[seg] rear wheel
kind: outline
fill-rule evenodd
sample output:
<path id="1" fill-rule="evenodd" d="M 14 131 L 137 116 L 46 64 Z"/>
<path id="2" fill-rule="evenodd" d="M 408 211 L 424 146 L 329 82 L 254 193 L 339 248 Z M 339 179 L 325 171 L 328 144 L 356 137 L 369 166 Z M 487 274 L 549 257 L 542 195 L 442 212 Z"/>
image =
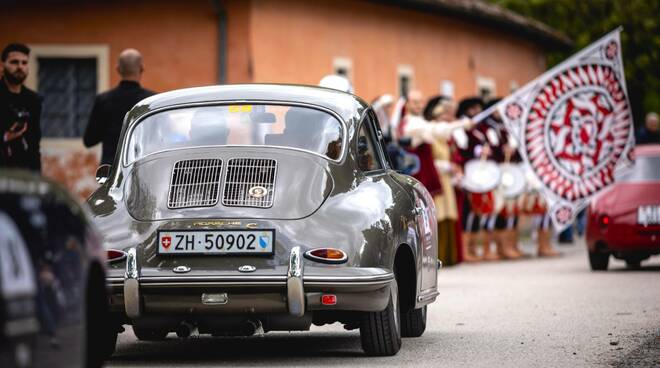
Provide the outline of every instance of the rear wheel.
<path id="1" fill-rule="evenodd" d="M 411 309 L 405 312 L 402 311 L 400 319 L 401 319 L 401 337 L 420 337 L 424 332 L 426 327 L 427 309 L 426 305 L 421 308 L 415 309 Z"/>
<path id="2" fill-rule="evenodd" d="M 147 328 L 139 326 L 133 326 L 133 330 L 134 334 L 139 340 L 146 341 L 160 341 L 165 339 L 169 331 L 160 329 Z"/>
<path id="3" fill-rule="evenodd" d="M 589 259 L 590 265 L 592 270 L 597 271 L 602 271 L 607 270 L 610 254 L 597 251 L 589 251 Z"/>
<path id="4" fill-rule="evenodd" d="M 360 331 L 362 347 L 366 354 L 373 356 L 390 356 L 394 355 L 400 350 L 401 342 L 401 337 L 399 307 L 398 292 L 396 281 L 393 281 L 393 285 L 390 292 L 390 300 L 385 310 L 378 312 L 365 312 L 361 324 Z"/>

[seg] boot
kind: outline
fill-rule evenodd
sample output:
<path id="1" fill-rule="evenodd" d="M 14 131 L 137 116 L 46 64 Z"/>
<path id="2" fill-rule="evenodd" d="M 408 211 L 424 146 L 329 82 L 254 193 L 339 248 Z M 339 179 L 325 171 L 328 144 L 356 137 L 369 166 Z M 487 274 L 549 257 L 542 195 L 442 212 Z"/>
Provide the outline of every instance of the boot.
<path id="1" fill-rule="evenodd" d="M 519 247 L 519 233 L 517 228 L 507 230 L 509 233 L 512 253 L 513 251 L 514 255 L 515 253 L 517 258 L 521 258 L 528 257 L 528 255 L 521 251 Z"/>
<path id="2" fill-rule="evenodd" d="M 493 231 L 482 231 L 483 247 L 483 259 L 489 261 L 499 260 L 500 258 L 497 252 L 492 252 L 491 246 L 495 238 Z"/>
<path id="3" fill-rule="evenodd" d="M 498 255 L 501 259 L 504 258 L 504 244 L 506 241 L 505 236 L 506 238 L 505 231 L 503 230 L 496 230 L 495 233 L 496 251 Z"/>
<path id="4" fill-rule="evenodd" d="M 504 259 L 514 260 L 521 258 L 521 255 L 515 251 L 516 244 L 516 240 L 512 231 L 510 230 L 503 230 L 502 233 L 503 244 L 502 245 L 502 255 Z"/>
<path id="5" fill-rule="evenodd" d="M 477 262 L 481 259 L 475 255 L 472 248 L 473 248 L 472 239 L 472 234 L 467 232 L 463 232 L 461 236 L 462 236 L 462 245 L 463 261 L 468 263 L 473 262 Z"/>
<path id="6" fill-rule="evenodd" d="M 560 253 L 555 250 L 552 246 L 551 242 L 552 232 L 549 230 L 538 230 L 538 257 L 555 257 L 561 255 Z"/>

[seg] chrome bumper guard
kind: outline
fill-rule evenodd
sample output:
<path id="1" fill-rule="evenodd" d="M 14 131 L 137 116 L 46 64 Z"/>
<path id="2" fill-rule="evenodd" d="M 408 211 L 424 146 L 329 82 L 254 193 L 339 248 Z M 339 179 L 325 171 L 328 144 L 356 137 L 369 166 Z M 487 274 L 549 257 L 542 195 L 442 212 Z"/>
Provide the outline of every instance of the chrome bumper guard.
<path id="1" fill-rule="evenodd" d="M 139 271 L 137 263 L 137 253 L 135 248 L 130 248 L 127 253 L 126 266 L 126 270 L 124 278 L 124 302 L 126 314 L 129 318 L 134 319 L 139 317 L 141 313 L 141 305 L 139 285 Z"/>
<path id="2" fill-rule="evenodd" d="M 296 246 L 290 252 L 289 266 L 287 274 L 287 305 L 290 316 L 302 317 L 305 312 L 305 294 L 303 280 L 303 261 L 300 247 Z"/>

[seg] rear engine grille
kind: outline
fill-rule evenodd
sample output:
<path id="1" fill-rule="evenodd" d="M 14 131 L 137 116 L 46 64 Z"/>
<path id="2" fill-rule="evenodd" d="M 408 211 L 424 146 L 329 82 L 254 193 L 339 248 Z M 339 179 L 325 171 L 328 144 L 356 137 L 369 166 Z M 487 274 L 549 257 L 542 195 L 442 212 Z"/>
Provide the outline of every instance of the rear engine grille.
<path id="1" fill-rule="evenodd" d="M 274 189 L 277 167 L 277 161 L 270 159 L 236 158 L 228 161 L 224 187 L 224 193 L 222 202 L 224 206 L 270 208 L 273 203 Z"/>
<path id="2" fill-rule="evenodd" d="M 179 161 L 175 163 L 172 175 L 168 198 L 168 208 L 174 209 L 188 207 L 198 207 L 213 206 L 218 203 L 219 181 L 221 173 L 222 160 L 218 159 L 196 159 L 192 160 Z"/>

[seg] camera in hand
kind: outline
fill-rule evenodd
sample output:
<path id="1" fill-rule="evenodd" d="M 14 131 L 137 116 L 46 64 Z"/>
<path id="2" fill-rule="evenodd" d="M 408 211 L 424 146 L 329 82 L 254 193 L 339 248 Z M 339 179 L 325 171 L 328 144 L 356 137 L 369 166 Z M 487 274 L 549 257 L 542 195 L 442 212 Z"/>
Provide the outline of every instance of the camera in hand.
<path id="1" fill-rule="evenodd" d="M 13 122 L 14 120 L 17 124 L 15 130 L 19 130 L 23 129 L 26 124 L 27 124 L 30 117 L 30 112 L 24 109 L 13 109 L 14 117 Z"/>

